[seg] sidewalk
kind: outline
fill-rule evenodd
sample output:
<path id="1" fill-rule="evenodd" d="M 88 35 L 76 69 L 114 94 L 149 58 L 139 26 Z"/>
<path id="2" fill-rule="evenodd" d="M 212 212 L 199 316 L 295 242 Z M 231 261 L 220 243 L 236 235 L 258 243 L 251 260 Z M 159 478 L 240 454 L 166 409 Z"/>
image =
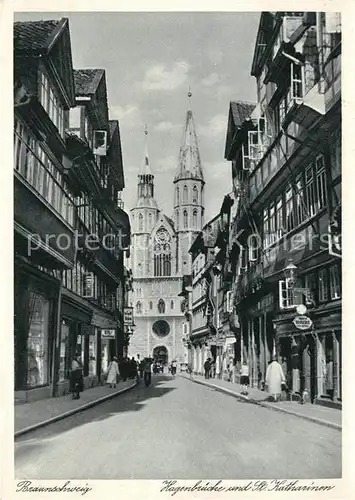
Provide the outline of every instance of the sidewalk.
<path id="1" fill-rule="evenodd" d="M 46 399 L 19 405 L 15 405 L 15 438 L 26 433 L 77 413 L 116 396 L 133 388 L 136 384 L 136 380 L 128 380 L 124 382 L 120 381 L 115 388 L 110 389 L 107 385 L 88 389 L 82 392 L 79 400 L 73 400 L 71 394 L 65 396 Z"/>
<path id="2" fill-rule="evenodd" d="M 271 409 L 275 411 L 279 411 L 323 425 L 339 430 L 342 430 L 342 411 L 340 410 L 326 407 L 309 403 L 302 405 L 297 402 L 291 401 L 283 401 L 275 403 L 267 401 L 269 394 L 256 388 L 249 388 L 249 392 L 248 396 L 240 395 L 240 388 L 239 384 L 213 378 L 208 380 L 204 379 L 201 375 L 192 375 L 191 379 L 187 374 L 182 376 L 196 383 L 202 384 L 228 394 L 230 394 L 239 399 Z"/>

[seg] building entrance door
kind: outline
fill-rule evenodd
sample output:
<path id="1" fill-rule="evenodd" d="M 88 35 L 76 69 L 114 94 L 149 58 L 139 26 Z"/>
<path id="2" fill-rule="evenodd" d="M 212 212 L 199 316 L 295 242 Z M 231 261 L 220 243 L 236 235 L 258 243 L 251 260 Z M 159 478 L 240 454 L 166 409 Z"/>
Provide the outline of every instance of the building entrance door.
<path id="1" fill-rule="evenodd" d="M 158 346 L 153 349 L 153 359 L 157 362 L 164 364 L 162 365 L 167 365 L 168 363 L 168 352 L 166 347 L 164 346 Z"/>

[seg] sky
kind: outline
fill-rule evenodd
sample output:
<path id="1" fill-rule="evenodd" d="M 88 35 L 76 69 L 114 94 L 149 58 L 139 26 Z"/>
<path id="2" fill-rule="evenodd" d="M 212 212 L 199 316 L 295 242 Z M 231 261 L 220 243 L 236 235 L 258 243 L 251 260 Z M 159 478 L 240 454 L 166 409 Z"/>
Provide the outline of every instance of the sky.
<path id="1" fill-rule="evenodd" d="M 160 209 L 168 216 L 172 216 L 173 180 L 177 167 L 186 114 L 189 104 L 188 93 L 190 88 L 192 93 L 191 102 L 205 177 L 205 221 L 210 220 L 218 213 L 224 196 L 232 190 L 231 177 L 231 164 L 224 159 L 224 149 L 230 100 L 256 101 L 256 83 L 250 72 L 260 14 L 236 12 L 156 13 L 133 12 L 73 13 L 50 12 L 46 13 L 23 13 L 14 15 L 16 21 L 57 19 L 68 16 L 70 29 L 74 69 L 101 68 L 106 70 L 110 119 L 119 119 L 120 126 L 126 187 L 123 194 L 126 211 L 134 206 L 137 194 L 137 175 L 143 160 L 144 150 L 144 127 L 148 127 L 148 147 L 151 167 L 155 177 L 155 196 Z"/>

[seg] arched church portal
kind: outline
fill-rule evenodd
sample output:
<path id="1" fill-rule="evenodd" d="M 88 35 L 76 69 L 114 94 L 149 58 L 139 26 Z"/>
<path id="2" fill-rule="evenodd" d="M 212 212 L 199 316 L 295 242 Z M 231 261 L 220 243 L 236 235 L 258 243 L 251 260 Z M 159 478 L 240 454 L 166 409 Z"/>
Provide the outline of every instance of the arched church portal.
<path id="1" fill-rule="evenodd" d="M 153 350 L 153 359 L 158 362 L 165 364 L 169 363 L 168 362 L 168 351 L 166 346 L 162 345 L 158 346 L 156 346 Z"/>

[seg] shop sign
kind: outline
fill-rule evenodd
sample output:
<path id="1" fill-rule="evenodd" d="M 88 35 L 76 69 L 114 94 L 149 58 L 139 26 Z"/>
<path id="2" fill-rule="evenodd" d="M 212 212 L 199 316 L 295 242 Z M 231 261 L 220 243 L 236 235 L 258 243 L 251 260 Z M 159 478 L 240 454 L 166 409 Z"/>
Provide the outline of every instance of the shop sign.
<path id="1" fill-rule="evenodd" d="M 313 323 L 311 319 L 307 316 L 303 316 L 305 315 L 301 316 L 296 316 L 293 321 L 293 322 L 296 327 L 297 328 L 301 330 L 305 330 L 310 329 Z"/>
<path id="2" fill-rule="evenodd" d="M 102 329 L 101 332 L 101 337 L 104 339 L 114 339 L 115 337 L 116 330 L 112 329 Z"/>
<path id="3" fill-rule="evenodd" d="M 133 308 L 131 307 L 125 307 L 124 310 L 124 324 L 127 325 L 133 325 Z"/>
<path id="4" fill-rule="evenodd" d="M 82 325 L 81 328 L 81 335 L 94 335 L 95 333 L 94 326 L 92 325 Z"/>

